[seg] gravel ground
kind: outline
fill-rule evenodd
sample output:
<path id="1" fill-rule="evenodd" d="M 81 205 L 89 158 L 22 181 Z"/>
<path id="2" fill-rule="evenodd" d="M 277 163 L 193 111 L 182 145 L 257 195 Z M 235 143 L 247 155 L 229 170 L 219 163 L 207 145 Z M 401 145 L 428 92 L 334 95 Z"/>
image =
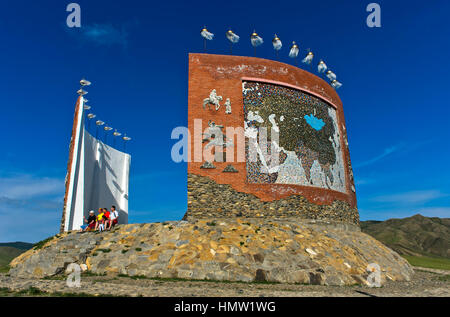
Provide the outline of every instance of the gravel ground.
<path id="1" fill-rule="evenodd" d="M 416 273 L 410 282 L 389 282 L 381 288 L 373 288 L 357 286 L 339 287 L 311 285 L 239 283 L 192 281 L 176 281 L 145 279 L 133 279 L 129 277 L 89 276 L 81 276 L 81 288 L 70 288 L 66 286 L 66 281 L 61 278 L 49 279 L 24 279 L 11 277 L 6 274 L 0 274 L 0 287 L 2 296 L 11 296 L 20 295 L 20 291 L 35 289 L 34 293 L 21 293 L 30 296 L 41 296 L 46 294 L 35 293 L 37 289 L 48 294 L 74 294 L 99 296 L 104 295 L 124 296 L 167 297 L 287 297 L 369 297 L 407 297 L 411 296 L 428 297 L 450 297 L 450 282 L 449 275 L 416 269 Z"/>

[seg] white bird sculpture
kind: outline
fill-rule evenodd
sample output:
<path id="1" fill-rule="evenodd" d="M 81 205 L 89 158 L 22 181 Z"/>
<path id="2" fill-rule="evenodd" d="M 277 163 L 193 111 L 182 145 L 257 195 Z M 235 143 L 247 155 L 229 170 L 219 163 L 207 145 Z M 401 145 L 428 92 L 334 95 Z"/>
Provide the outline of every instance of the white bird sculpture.
<path id="1" fill-rule="evenodd" d="M 310 65 L 314 57 L 314 54 L 312 52 L 308 52 L 307 56 L 301 61 L 304 63 Z"/>
<path id="2" fill-rule="evenodd" d="M 80 80 L 81 87 L 82 86 L 90 86 L 91 84 L 92 83 L 86 80 L 87 79 L 84 79 Z"/>
<path id="3" fill-rule="evenodd" d="M 251 36 L 251 43 L 253 47 L 256 47 L 261 45 L 262 43 L 263 45 L 263 39 L 255 32 L 257 31 L 254 31 Z"/>
<path id="4" fill-rule="evenodd" d="M 325 61 L 321 60 L 320 61 L 318 65 L 318 72 L 320 73 L 324 73 L 327 69 L 327 65 L 323 62 Z"/>
<path id="5" fill-rule="evenodd" d="M 231 30 L 229 30 L 226 32 L 226 36 L 230 42 L 234 44 L 239 42 L 240 37 Z"/>
<path id="6" fill-rule="evenodd" d="M 232 55 L 233 44 L 238 43 L 240 38 L 237 34 L 236 34 L 230 29 L 226 32 L 226 36 L 230 42 L 230 52 Z"/>
<path id="7" fill-rule="evenodd" d="M 82 90 L 84 89 L 79 89 L 77 92 L 78 95 L 83 96 L 87 94 L 89 92 Z"/>
<path id="8" fill-rule="evenodd" d="M 338 88 L 342 87 L 342 83 L 338 82 L 337 80 L 333 80 L 331 83 L 331 86 L 336 89 L 340 89 Z"/>
<path id="9" fill-rule="evenodd" d="M 282 43 L 281 41 L 275 33 L 275 36 L 273 40 L 272 39 L 273 48 L 277 51 L 279 51 L 282 47 Z"/>
<path id="10" fill-rule="evenodd" d="M 210 32 L 205 28 L 207 27 L 204 27 L 201 31 L 201 35 L 204 39 L 209 40 L 213 40 L 214 34 Z"/>
<path id="11" fill-rule="evenodd" d="M 326 74 L 326 75 L 330 81 L 336 80 L 337 78 L 337 76 L 330 70 L 328 70 Z"/>
<path id="12" fill-rule="evenodd" d="M 299 48 L 295 41 L 293 41 L 293 44 L 291 48 L 289 53 L 289 57 L 294 58 L 296 58 L 298 56 L 299 52 Z"/>

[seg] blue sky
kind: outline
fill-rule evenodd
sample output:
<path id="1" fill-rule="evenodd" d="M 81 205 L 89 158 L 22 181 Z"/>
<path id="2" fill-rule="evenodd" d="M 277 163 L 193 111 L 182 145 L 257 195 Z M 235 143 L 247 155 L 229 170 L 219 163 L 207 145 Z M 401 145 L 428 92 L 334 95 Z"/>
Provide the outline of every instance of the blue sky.
<path id="1" fill-rule="evenodd" d="M 0 241 L 37 241 L 57 232 L 60 220 L 69 143 L 78 82 L 83 76 L 93 82 L 87 97 L 99 118 L 133 138 L 128 148 L 132 155 L 130 186 L 130 222 L 146 222 L 180 219 L 186 210 L 186 164 L 173 163 L 169 154 L 174 141 L 170 139 L 171 129 L 187 124 L 188 53 L 204 51 L 200 30 L 205 25 L 217 36 L 208 46 L 208 53 L 229 54 L 229 46 L 224 34 L 230 26 L 242 39 L 232 50 L 235 55 L 254 55 L 248 39 L 254 28 L 266 41 L 257 50 L 257 57 L 276 59 L 270 43 L 275 32 L 285 44 L 278 59 L 289 64 L 288 49 L 292 40 L 299 42 L 302 56 L 309 47 L 334 70 L 344 85 L 339 91 L 344 106 L 361 220 L 411 216 L 418 213 L 428 216 L 450 217 L 450 128 L 449 58 L 450 54 L 448 14 L 450 5 L 449 1 L 380 1 L 382 27 L 374 30 L 366 26 L 366 6 L 372 1 L 260 1 L 256 2 L 234 1 L 219 2 L 163 1 L 156 4 L 152 1 L 80 1 L 82 29 L 69 29 L 65 23 L 68 14 L 65 10 L 69 2 L 43 0 L 24 3 L 9 1 L 0 10 L 1 65 L 0 88 L 1 95 L 0 136 Z"/>

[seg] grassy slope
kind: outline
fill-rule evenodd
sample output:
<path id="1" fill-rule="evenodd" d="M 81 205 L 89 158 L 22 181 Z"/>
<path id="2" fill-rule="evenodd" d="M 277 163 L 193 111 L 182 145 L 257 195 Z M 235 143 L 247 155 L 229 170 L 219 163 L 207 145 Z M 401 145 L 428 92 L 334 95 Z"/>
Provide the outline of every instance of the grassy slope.
<path id="1" fill-rule="evenodd" d="M 421 267 L 436 269 L 445 270 L 449 270 L 450 272 L 450 259 L 446 258 L 429 257 L 417 256 L 413 256 L 403 255 L 403 257 L 407 259 L 410 264 L 414 266 Z"/>
<path id="2" fill-rule="evenodd" d="M 450 219 L 446 218 L 428 218 L 420 215 L 417 215 L 409 218 L 399 219 L 392 219 L 381 222 L 373 221 L 362 222 L 361 227 L 362 231 L 374 237 L 378 240 L 384 243 L 397 252 L 402 255 L 417 256 L 422 256 L 450 258 Z"/>
<path id="3" fill-rule="evenodd" d="M 3 272 L 7 272 L 9 263 L 16 257 L 29 249 L 33 246 L 33 244 L 21 242 L 14 242 L 12 243 L 0 243 L 0 273 Z"/>
<path id="4" fill-rule="evenodd" d="M 407 259 L 412 265 L 431 268 L 450 270 L 450 218 L 428 218 L 420 215 L 402 219 L 392 219 L 384 221 L 367 221 L 361 222 L 361 227 L 362 231 L 374 237 L 394 250 Z"/>
<path id="5" fill-rule="evenodd" d="M 25 251 L 26 250 L 23 250 L 11 247 L 0 247 L 0 270 L 1 270 L 8 266 L 11 260 L 13 259 Z"/>

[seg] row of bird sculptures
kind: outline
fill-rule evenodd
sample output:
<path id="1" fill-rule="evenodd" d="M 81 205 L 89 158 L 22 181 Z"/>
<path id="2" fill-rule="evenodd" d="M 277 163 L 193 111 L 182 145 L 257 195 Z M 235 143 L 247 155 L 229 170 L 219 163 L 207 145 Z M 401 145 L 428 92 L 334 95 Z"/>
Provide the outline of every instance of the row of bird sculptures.
<path id="1" fill-rule="evenodd" d="M 330 70 L 323 60 L 320 60 L 317 66 L 318 73 L 323 74 L 330 80 L 330 83 L 333 88 L 337 89 L 341 87 L 342 83 L 338 82 L 336 74 Z M 263 38 L 261 37 L 254 31 L 250 37 L 250 41 L 255 50 L 255 56 L 256 54 L 256 48 L 264 43 Z M 240 37 L 236 34 L 230 29 L 226 33 L 226 38 L 230 41 L 231 53 L 233 45 L 239 42 Z M 289 52 L 289 57 L 297 60 L 300 51 L 299 47 L 294 40 Z M 201 35 L 204 39 L 204 47 L 206 51 L 206 44 L 207 40 L 213 40 L 214 34 L 209 31 L 204 27 L 201 31 Z M 283 45 L 279 37 L 275 33 L 275 35 L 272 41 L 273 47 L 276 52 L 280 51 Z M 302 61 L 304 64 L 311 65 L 313 61 L 314 57 L 314 53 L 308 49 L 308 53 Z"/>

